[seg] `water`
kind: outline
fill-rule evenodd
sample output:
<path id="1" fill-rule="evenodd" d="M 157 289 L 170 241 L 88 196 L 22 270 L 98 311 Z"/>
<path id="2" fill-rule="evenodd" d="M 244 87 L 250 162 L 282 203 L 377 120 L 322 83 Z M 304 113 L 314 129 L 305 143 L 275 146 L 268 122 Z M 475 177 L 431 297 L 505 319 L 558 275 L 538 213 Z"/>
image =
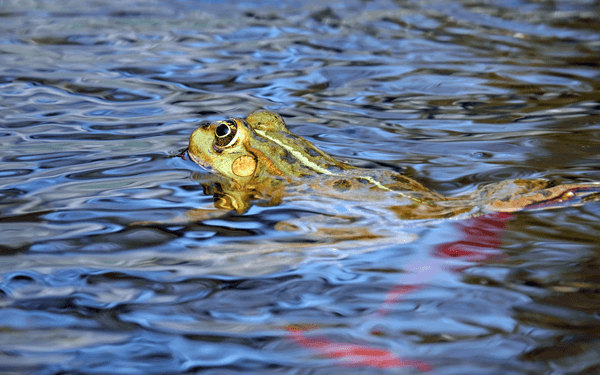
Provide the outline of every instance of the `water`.
<path id="1" fill-rule="evenodd" d="M 598 166 L 600 146 L 600 4 L 596 1 L 456 1 L 238 2 L 154 1 L 84 2 L 0 1 L 0 346 L 0 371 L 9 374 L 154 374 L 177 373 L 227 374 L 418 373 L 424 369 L 436 374 L 591 374 L 600 372 L 599 227 L 599 203 L 556 210 L 416 225 L 389 221 L 383 212 L 364 212 L 352 205 L 353 218 L 343 217 L 346 203 L 328 199 L 326 203 L 339 210 L 341 218 L 319 218 L 321 198 L 308 196 L 271 207 L 253 207 L 248 213 L 199 222 L 148 226 L 131 225 L 140 221 L 167 221 L 212 202 L 199 184 L 206 176 L 195 164 L 177 157 L 198 122 L 245 115 L 261 107 L 281 112 L 291 129 L 334 156 L 359 166 L 397 170 L 444 194 L 463 194 L 482 184 L 513 178 L 547 178 L 557 182 L 600 181 Z"/>

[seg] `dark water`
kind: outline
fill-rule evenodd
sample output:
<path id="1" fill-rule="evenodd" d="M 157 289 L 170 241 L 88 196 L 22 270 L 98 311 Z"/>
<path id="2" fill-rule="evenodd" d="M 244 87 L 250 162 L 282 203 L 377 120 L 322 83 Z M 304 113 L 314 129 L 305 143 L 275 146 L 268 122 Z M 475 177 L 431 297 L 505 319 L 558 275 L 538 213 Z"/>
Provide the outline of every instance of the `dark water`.
<path id="1" fill-rule="evenodd" d="M 285 117 L 291 129 L 337 157 L 357 165 L 398 170 L 445 194 L 461 194 L 485 183 L 514 178 L 547 178 L 557 182 L 600 181 L 600 3 L 596 1 L 361 1 L 334 2 L 266 1 L 257 2 L 189 1 L 9 1 L 0 1 L 0 372 L 10 374 L 235 374 L 419 373 L 427 369 L 436 374 L 600 374 L 600 204 L 592 203 L 579 207 L 459 221 L 434 222 L 416 226 L 333 200 L 324 203 L 338 210 L 341 217 L 318 221 L 322 201 L 310 196 L 273 207 L 253 207 L 247 214 L 178 225 L 134 226 L 133 222 L 168 220 L 212 201 L 199 184 L 205 174 L 195 165 L 176 156 L 199 121 L 245 115 L 258 108 L 274 109 Z M 381 236 L 369 239 L 348 234 L 361 229 Z M 378 349 L 393 360 L 378 363 L 373 356 Z"/>

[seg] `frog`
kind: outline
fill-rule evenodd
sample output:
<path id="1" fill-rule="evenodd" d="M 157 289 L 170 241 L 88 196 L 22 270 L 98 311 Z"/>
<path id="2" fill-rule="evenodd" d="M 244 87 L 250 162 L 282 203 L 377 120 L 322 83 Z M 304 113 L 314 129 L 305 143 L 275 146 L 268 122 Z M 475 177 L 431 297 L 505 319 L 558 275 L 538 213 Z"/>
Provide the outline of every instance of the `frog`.
<path id="1" fill-rule="evenodd" d="M 264 205 L 276 205 L 281 203 L 288 189 L 296 194 L 316 192 L 344 199 L 365 200 L 379 200 L 384 195 L 387 209 L 403 220 L 440 219 L 462 216 L 470 217 L 491 212 L 510 212 L 545 209 L 577 204 L 600 199 L 600 183 L 592 182 L 553 185 L 548 179 L 514 179 L 482 185 L 473 192 L 459 196 L 445 196 L 426 187 L 414 179 L 394 171 L 360 168 L 334 158 L 305 139 L 289 130 L 282 116 L 270 110 L 260 109 L 249 114 L 246 118 L 234 117 L 223 120 L 203 123 L 190 134 L 187 152 L 191 160 L 215 177 L 205 187 L 205 193 L 213 195 L 215 207 L 220 211 L 232 211 L 243 215 L 253 204 Z"/>

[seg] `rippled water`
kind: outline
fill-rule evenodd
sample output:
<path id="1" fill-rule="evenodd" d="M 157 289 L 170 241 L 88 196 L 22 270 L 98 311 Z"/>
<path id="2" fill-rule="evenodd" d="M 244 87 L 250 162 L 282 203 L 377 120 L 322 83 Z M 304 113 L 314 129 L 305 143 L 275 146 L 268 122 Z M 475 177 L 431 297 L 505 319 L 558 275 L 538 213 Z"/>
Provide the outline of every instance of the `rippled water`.
<path id="1" fill-rule="evenodd" d="M 176 157 L 199 122 L 243 115 L 263 107 L 282 113 L 291 129 L 330 154 L 359 166 L 397 170 L 444 194 L 463 194 L 484 183 L 514 178 L 547 178 L 557 182 L 599 181 L 600 121 L 600 3 L 596 1 L 266 1 L 262 2 L 162 1 L 7 1 L 0 3 L 0 372 L 41 374 L 292 373 L 304 374 L 339 373 L 529 374 L 600 374 L 600 205 L 596 203 L 563 209 L 415 225 L 389 222 L 378 212 L 361 212 L 357 223 L 344 216 L 344 202 L 326 201 L 340 210 L 340 218 L 318 219 L 320 201 L 311 196 L 272 207 L 253 207 L 247 214 L 176 225 L 132 226 L 139 221 L 167 221 L 212 201 L 200 184 L 206 174 L 194 164 Z M 368 239 L 361 230 L 377 234 Z"/>

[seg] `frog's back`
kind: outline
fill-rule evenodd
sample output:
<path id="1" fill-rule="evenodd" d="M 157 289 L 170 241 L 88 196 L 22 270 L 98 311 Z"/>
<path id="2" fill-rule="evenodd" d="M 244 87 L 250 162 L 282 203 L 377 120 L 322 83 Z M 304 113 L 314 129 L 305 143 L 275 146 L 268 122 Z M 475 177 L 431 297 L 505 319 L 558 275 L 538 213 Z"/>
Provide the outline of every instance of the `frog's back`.
<path id="1" fill-rule="evenodd" d="M 277 113 L 266 110 L 257 110 L 249 115 L 245 120 L 256 134 L 254 141 L 250 144 L 257 150 L 261 151 L 264 155 L 263 159 L 278 166 L 279 170 L 283 171 L 287 177 L 298 177 L 313 174 L 334 174 L 342 171 L 357 168 L 339 161 L 322 151 L 305 139 L 289 131 L 282 117 Z"/>

